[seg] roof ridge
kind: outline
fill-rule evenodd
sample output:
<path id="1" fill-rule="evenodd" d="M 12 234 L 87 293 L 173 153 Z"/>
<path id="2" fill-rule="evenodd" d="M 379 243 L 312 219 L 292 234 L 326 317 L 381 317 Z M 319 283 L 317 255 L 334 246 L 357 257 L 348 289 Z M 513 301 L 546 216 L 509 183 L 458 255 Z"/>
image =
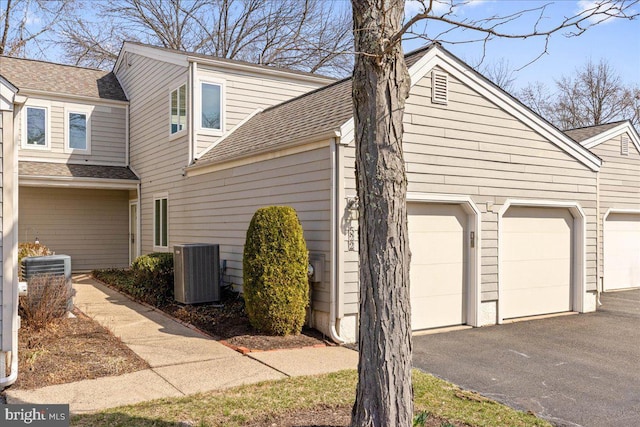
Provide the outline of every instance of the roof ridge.
<path id="1" fill-rule="evenodd" d="M 13 57 L 4 55 L 0 55 L 0 59 L 16 60 L 23 61 L 36 62 L 44 64 L 60 66 L 66 67 L 70 67 L 76 69 L 86 70 L 91 71 L 102 72 L 107 74 L 111 72 L 111 71 L 95 68 L 86 67 L 68 64 L 59 63 L 50 61 L 36 59 L 30 58 L 25 58 Z"/>

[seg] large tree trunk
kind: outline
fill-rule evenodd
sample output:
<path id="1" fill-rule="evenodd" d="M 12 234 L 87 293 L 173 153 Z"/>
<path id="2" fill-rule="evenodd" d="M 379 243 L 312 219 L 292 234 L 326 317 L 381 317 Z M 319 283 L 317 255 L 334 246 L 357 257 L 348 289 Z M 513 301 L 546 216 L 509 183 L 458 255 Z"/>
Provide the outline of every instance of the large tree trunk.
<path id="1" fill-rule="evenodd" d="M 353 93 L 355 128 L 357 189 L 359 200 L 360 301 L 359 342 L 359 379 L 351 426 L 407 427 L 412 425 L 411 344 L 409 276 L 410 254 L 407 235 L 406 198 L 407 184 L 402 149 L 403 121 L 404 108 L 410 85 L 410 81 L 400 42 L 388 46 L 389 40 L 399 31 L 404 15 L 404 0 L 353 0 L 354 29 L 356 57 L 353 79 Z"/>

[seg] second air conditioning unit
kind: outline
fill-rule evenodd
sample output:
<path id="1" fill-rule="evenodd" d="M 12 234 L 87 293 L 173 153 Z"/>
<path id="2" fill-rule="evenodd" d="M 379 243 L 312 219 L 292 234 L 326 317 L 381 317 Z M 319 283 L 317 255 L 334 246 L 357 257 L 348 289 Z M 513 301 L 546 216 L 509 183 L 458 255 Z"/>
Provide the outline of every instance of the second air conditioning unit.
<path id="1" fill-rule="evenodd" d="M 220 301 L 220 276 L 219 245 L 211 244 L 196 243 L 194 244 L 182 244 L 174 246 L 174 291 L 176 301 L 186 304 L 193 304 Z"/>

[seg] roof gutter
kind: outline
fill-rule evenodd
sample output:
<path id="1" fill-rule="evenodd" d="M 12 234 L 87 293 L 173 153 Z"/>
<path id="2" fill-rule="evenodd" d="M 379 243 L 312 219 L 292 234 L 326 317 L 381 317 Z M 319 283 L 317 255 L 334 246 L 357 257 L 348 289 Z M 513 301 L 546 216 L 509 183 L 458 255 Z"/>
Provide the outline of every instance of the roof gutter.
<path id="1" fill-rule="evenodd" d="M 20 94 L 27 97 L 32 96 L 40 98 L 43 97 L 50 97 L 66 99 L 66 100 L 91 102 L 96 105 L 106 105 L 122 107 L 129 105 L 129 101 L 118 100 L 80 95 L 76 95 L 67 93 L 63 93 L 48 91 L 25 88 L 20 88 Z"/>

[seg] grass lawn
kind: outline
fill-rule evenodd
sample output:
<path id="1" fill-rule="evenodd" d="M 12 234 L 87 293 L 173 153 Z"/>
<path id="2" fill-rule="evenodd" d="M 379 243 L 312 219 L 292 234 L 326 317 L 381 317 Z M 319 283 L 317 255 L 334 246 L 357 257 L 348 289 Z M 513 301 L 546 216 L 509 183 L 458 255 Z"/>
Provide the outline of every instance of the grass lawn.
<path id="1" fill-rule="evenodd" d="M 105 426 L 114 427 L 146 426 L 165 427 L 181 425 L 186 426 L 269 426 L 271 421 L 285 414 L 311 412 L 318 408 L 334 408 L 338 411 L 349 411 L 353 403 L 357 378 L 357 372 L 352 370 L 319 376 L 289 378 L 285 380 L 259 383 L 217 392 L 204 393 L 180 398 L 164 399 L 108 410 L 95 414 L 78 415 L 72 418 L 71 425 L 93 427 Z M 430 423 L 426 425 L 446 425 L 450 422 L 456 425 L 483 426 L 551 426 L 550 424 L 531 415 L 517 411 L 473 393 L 463 391 L 451 384 L 419 371 L 414 371 L 413 379 L 416 413 L 431 414 L 439 420 L 437 424 Z M 326 420 L 319 419 L 317 423 L 324 424 Z"/>

